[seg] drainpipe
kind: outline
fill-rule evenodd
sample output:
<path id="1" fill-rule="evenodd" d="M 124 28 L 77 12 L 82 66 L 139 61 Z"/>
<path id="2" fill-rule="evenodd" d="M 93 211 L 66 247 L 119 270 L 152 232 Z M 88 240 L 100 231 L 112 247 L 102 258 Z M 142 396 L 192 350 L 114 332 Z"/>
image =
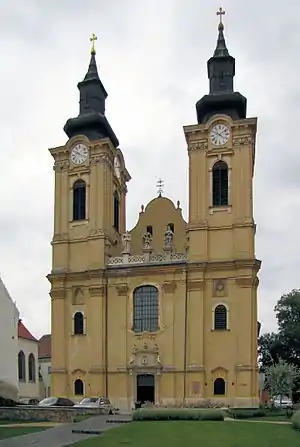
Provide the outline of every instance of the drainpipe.
<path id="1" fill-rule="evenodd" d="M 108 398 L 108 284 L 106 279 L 105 292 L 105 397 Z"/>
<path id="2" fill-rule="evenodd" d="M 185 274 L 185 301 L 184 322 L 184 373 L 183 400 L 184 404 L 186 400 L 187 378 L 187 332 L 188 328 L 187 324 L 188 318 L 187 319 L 188 295 L 188 265 L 186 265 Z"/>

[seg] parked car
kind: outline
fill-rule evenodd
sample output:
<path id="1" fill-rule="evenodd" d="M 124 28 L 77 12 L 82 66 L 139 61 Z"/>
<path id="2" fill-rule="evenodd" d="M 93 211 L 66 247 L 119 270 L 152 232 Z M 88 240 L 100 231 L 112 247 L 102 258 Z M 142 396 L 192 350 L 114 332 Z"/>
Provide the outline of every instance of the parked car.
<path id="1" fill-rule="evenodd" d="M 74 406 L 74 402 L 67 398 L 61 397 L 48 397 L 39 402 L 38 406 L 44 407 L 57 406 L 66 407 L 70 407 Z"/>
<path id="2" fill-rule="evenodd" d="M 100 408 L 104 409 L 106 413 L 110 414 L 114 414 L 114 409 L 109 399 L 104 397 L 87 397 L 85 398 L 84 398 L 78 403 L 73 406 L 76 408 Z"/>
<path id="3" fill-rule="evenodd" d="M 283 408 L 291 408 L 293 407 L 293 403 L 291 399 L 287 396 L 276 396 L 275 398 L 274 396 L 273 402 L 274 406 L 278 408 L 280 407 Z"/>
<path id="4" fill-rule="evenodd" d="M 33 406 L 38 405 L 40 400 L 36 398 L 20 398 L 18 402 L 19 405 L 29 405 Z"/>

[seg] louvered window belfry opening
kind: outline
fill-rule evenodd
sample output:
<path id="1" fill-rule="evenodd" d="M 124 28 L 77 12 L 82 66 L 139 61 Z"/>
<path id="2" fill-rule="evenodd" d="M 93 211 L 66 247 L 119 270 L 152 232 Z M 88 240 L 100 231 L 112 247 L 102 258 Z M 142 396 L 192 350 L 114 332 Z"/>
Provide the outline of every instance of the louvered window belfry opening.
<path id="1" fill-rule="evenodd" d="M 223 161 L 218 161 L 213 167 L 212 173 L 213 181 L 213 196 L 212 201 L 213 206 L 224 206 L 228 205 L 228 168 L 227 164 Z"/>
<path id="2" fill-rule="evenodd" d="M 114 197 L 113 209 L 114 211 L 114 221 L 113 225 L 116 231 L 119 232 L 119 228 L 120 222 L 119 223 L 120 217 L 120 203 L 118 194 L 115 190 Z"/>
<path id="3" fill-rule="evenodd" d="M 158 324 L 159 322 L 159 309 L 158 290 L 155 286 L 147 285 L 136 288 L 133 295 L 133 330 L 136 332 L 156 332 L 159 328 Z"/>
<path id="4" fill-rule="evenodd" d="M 83 335 L 84 333 L 84 317 L 82 313 L 80 312 L 76 312 L 74 316 L 74 335 Z"/>
<path id="5" fill-rule="evenodd" d="M 214 329 L 217 330 L 226 330 L 227 328 L 227 310 L 225 306 L 223 305 L 219 305 L 215 308 L 214 315 Z"/>
<path id="6" fill-rule="evenodd" d="M 84 181 L 80 179 L 75 182 L 73 186 L 73 220 L 76 221 L 81 220 L 85 220 L 86 218 L 86 185 Z"/>

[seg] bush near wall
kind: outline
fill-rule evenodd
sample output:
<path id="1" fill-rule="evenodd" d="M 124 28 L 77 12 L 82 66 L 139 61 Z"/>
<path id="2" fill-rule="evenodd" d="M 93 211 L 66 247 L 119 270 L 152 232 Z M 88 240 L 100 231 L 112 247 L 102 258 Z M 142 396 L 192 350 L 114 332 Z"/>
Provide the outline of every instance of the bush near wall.
<path id="1" fill-rule="evenodd" d="M 291 420 L 292 422 L 292 427 L 295 429 L 300 431 L 300 411 L 297 411 L 293 416 Z"/>
<path id="2" fill-rule="evenodd" d="M 133 421 L 173 421 L 177 420 L 202 421 L 224 421 L 224 413 L 220 410 L 209 410 L 187 409 L 162 408 L 162 409 L 155 408 L 153 409 L 141 408 L 133 412 Z"/>

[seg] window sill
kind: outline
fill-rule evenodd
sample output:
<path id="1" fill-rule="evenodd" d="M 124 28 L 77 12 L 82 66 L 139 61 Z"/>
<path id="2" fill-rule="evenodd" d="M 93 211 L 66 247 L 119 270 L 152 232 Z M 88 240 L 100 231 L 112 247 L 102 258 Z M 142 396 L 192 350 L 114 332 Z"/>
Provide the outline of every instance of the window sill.
<path id="1" fill-rule="evenodd" d="M 211 214 L 211 215 L 218 212 L 224 212 L 231 213 L 232 211 L 232 206 L 230 205 L 222 205 L 218 206 L 210 206 L 209 209 L 209 214 Z"/>
<path id="2" fill-rule="evenodd" d="M 72 228 L 78 226 L 86 225 L 88 223 L 88 219 L 84 219 L 82 220 L 74 220 L 70 221 L 70 225 Z"/>
<path id="3" fill-rule="evenodd" d="M 157 335 L 162 332 L 162 329 L 158 329 L 155 331 L 138 331 L 140 332 L 135 331 L 132 327 L 131 332 L 132 332 L 134 336 L 152 336 Z"/>
<path id="4" fill-rule="evenodd" d="M 86 333 L 72 333 L 71 335 L 75 337 L 82 337 L 86 336 Z"/>
<path id="5" fill-rule="evenodd" d="M 229 329 L 211 329 L 211 332 L 228 332 L 231 330 Z"/>

